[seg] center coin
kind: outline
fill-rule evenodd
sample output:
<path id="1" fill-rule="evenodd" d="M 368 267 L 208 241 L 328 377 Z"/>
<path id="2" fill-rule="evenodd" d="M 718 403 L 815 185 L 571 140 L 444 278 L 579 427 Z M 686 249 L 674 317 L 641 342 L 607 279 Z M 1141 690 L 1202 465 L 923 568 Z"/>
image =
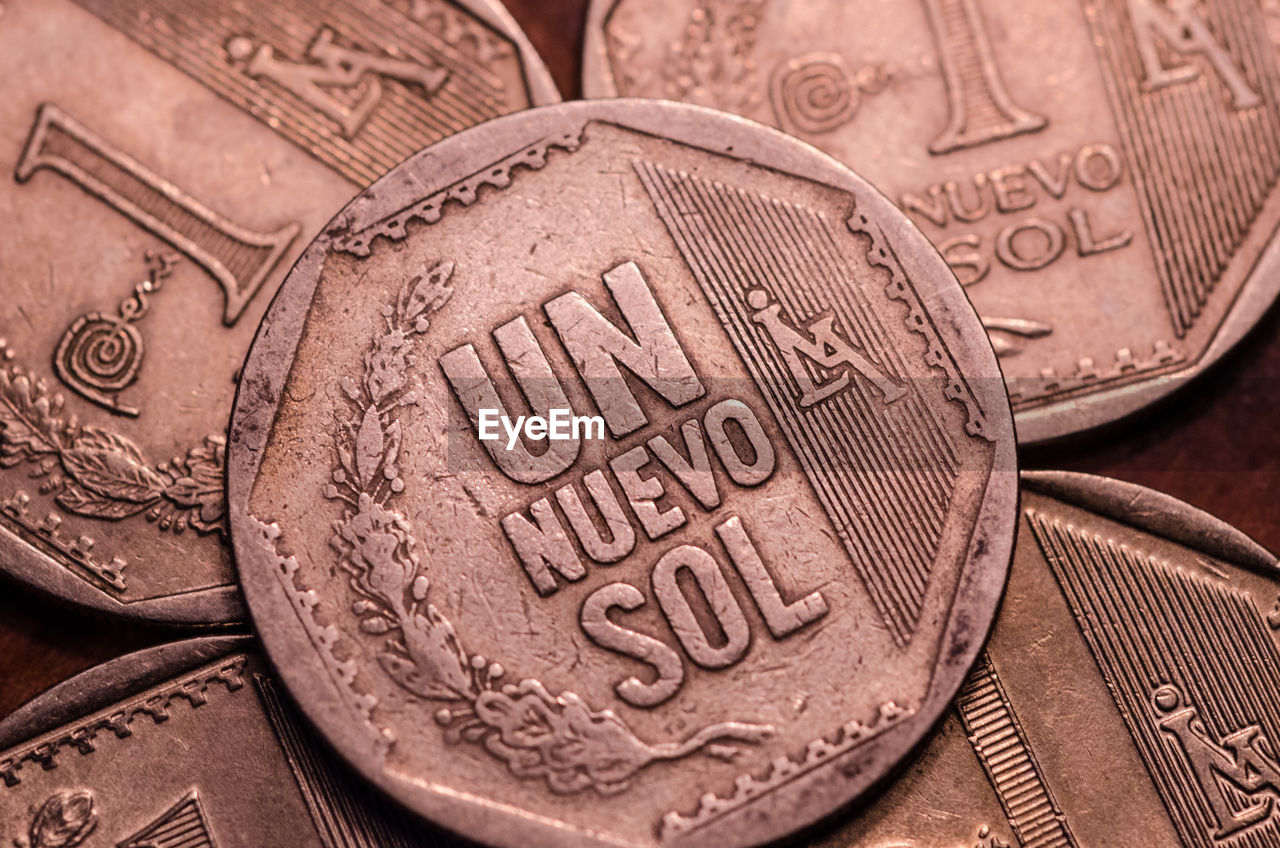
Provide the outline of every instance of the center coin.
<path id="1" fill-rule="evenodd" d="M 284 683 L 322 735 L 361 773 L 418 813 L 471 838 L 498 845 L 754 845 L 784 836 L 846 805 L 887 775 L 945 712 L 989 631 L 1011 556 L 1017 501 L 1013 422 L 994 353 L 954 274 L 903 213 L 856 175 L 811 147 L 750 122 L 688 105 L 620 100 L 537 108 L 465 131 L 407 160 L 354 200 L 310 246 L 284 284 L 253 344 L 238 394 L 228 451 L 232 538 L 251 616 Z"/>

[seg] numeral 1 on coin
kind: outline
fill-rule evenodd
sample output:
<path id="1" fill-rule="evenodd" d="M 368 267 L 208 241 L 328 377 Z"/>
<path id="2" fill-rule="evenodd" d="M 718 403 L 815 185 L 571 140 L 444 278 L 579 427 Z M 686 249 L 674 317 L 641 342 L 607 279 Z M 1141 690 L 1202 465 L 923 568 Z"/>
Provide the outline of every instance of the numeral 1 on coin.
<path id="1" fill-rule="evenodd" d="M 224 292 L 224 325 L 232 326 L 300 231 L 298 223 L 289 224 L 269 234 L 243 228 L 214 212 L 119 149 L 113 147 L 59 107 L 48 102 L 40 107 L 34 127 L 14 174 L 18 182 L 26 182 L 40 168 L 58 172 L 193 259 L 216 280 Z"/>
<path id="2" fill-rule="evenodd" d="M 1023 109 L 1014 103 L 1001 78 L 976 0 L 923 0 L 935 34 L 949 99 L 950 118 L 947 127 L 929 146 L 930 153 L 942 154 L 1041 129 L 1047 124 L 1047 119 Z"/>

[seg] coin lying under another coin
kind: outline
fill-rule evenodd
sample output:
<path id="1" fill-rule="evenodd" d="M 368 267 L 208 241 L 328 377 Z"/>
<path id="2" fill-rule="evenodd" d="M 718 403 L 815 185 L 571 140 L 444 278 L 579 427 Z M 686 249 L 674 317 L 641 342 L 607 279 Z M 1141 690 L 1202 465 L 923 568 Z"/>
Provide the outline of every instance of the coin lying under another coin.
<path id="1" fill-rule="evenodd" d="M 920 757 L 876 803 L 819 843 L 826 848 L 970 848 L 1134 846 L 1280 846 L 1280 756 L 1280 563 L 1238 530 L 1167 495 L 1106 478 L 1055 472 L 1025 472 L 1020 533 L 1006 597 L 989 645 L 961 691 L 956 707 Z"/>
<path id="2" fill-rule="evenodd" d="M 37 697 L 0 724 L 0 839 L 16 848 L 69 848 L 103 846 L 130 848 L 422 848 L 460 844 L 413 821 L 347 772 L 302 724 L 248 637 L 212 637 L 175 643 L 137 652 L 85 672 Z"/>
<path id="3" fill-rule="evenodd" d="M 548 75 L 506 12 L 491 0 L 388 2 L 376 0 L 280 0 L 259 4 L 180 0 L 6 0 L 0 22 L 0 70 L 6 89 L 0 108 L 0 169 L 14 176 L 0 181 L 0 290 L 0 571 L 67 600 L 119 615 L 175 622 L 220 622 L 244 616 L 224 536 L 224 437 L 238 368 L 271 294 L 310 238 L 358 190 L 422 146 L 493 116 L 558 100 Z"/>
<path id="4" fill-rule="evenodd" d="M 830 152 L 889 194 L 939 247 L 964 283 L 1000 354 L 1023 444 L 1094 428 L 1144 407 L 1206 370 L 1248 331 L 1280 293 L 1280 247 L 1274 238 L 1280 219 L 1280 69 L 1259 2 L 1123 0 L 811 0 L 592 0 L 586 39 L 584 89 L 588 97 L 657 96 L 721 108 L 777 126 Z"/>
<path id="5" fill-rule="evenodd" d="M 833 811 L 885 776 L 940 717 L 978 652 L 994 612 L 1012 545 L 1017 495 L 1011 417 L 989 341 L 946 264 L 896 208 L 853 174 L 806 145 L 743 120 L 680 104 L 620 100 L 549 107 L 494 121 L 433 146 L 376 182 L 329 225 L 292 271 L 251 349 L 232 422 L 228 490 L 237 563 L 254 623 L 289 689 L 328 740 L 366 776 L 418 812 L 467 835 L 500 845 L 746 845 L 772 840 Z"/>

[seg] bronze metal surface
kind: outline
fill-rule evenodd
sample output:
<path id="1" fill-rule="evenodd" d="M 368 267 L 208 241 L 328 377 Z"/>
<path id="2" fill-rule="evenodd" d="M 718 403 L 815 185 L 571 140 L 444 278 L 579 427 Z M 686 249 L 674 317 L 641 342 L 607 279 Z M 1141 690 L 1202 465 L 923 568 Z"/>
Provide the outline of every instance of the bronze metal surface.
<path id="1" fill-rule="evenodd" d="M 1272 550 L 1280 550 L 1280 523 L 1276 519 L 1274 492 L 1280 489 L 1280 429 L 1271 425 L 1280 412 L 1280 322 L 1274 309 L 1253 336 L 1231 352 L 1210 379 L 1198 381 L 1169 399 L 1099 436 L 1025 453 L 1023 462 L 1038 467 L 1067 467 L 1111 475 L 1173 493 L 1244 529 Z M 169 637 L 163 631 L 124 621 L 109 622 L 74 614 L 30 593 L 8 585 L 0 595 L 0 716 L 48 685 L 93 662 Z M 961 785 L 987 799 L 981 802 L 965 797 L 955 806 L 933 805 L 939 821 L 960 818 L 947 843 L 935 820 L 918 827 L 908 802 L 919 801 L 921 792 L 892 794 L 903 806 L 885 819 L 885 825 L 862 830 L 875 848 L 940 844 L 948 848 L 968 848 L 979 843 L 980 819 L 999 826 L 1001 816 L 981 775 Z M 579 0 L 510 0 L 508 5 L 543 56 L 565 94 L 573 94 L 577 85 L 584 3 Z M 935 743 L 930 752 L 945 746 L 961 764 L 976 762 L 972 747 L 962 739 Z M 928 793 L 945 784 L 939 777 L 923 777 L 912 783 L 912 774 L 929 771 L 930 753 L 919 770 L 909 770 L 903 788 L 921 787 Z M 1104 844 L 1129 846 L 1149 844 L 1120 830 Z M 1014 844 L 1008 828 L 989 834 L 1003 843 Z M 946 725 L 948 734 L 963 733 L 955 716 Z M 862 845 L 851 835 L 833 845 Z M 1262 3 L 1274 21 L 1275 3 Z M 107 841 L 111 835 L 103 831 L 96 836 Z M 970 808 L 983 810 L 983 815 L 969 814 Z M 1100 758 L 1100 770 L 1111 763 Z M 995 848 L 991 839 L 982 848 Z"/>
<path id="2" fill-rule="evenodd" d="M 1280 416 L 1280 314 L 1273 309 L 1250 336 L 1228 354 L 1210 379 L 1202 380 L 1104 432 L 1064 444 L 1023 452 L 1023 467 L 1070 469 L 1107 475 L 1164 491 L 1228 520 L 1273 550 L 1280 550 L 1280 528 L 1273 495 L 1280 487 L 1280 428 L 1265 425 Z M 154 629 L 121 622 L 106 630 L 92 617 L 72 615 L 30 592 L 12 586 L 0 594 L 0 714 L 45 688 L 92 664 L 169 637 Z M 547 63 L 562 92 L 577 95 L 585 5 L 581 0 L 509 0 L 508 6 Z M 1276 4 L 1267 2 L 1271 22 L 1276 20 Z"/>
<path id="3" fill-rule="evenodd" d="M 0 198 L 5 229 L 0 251 L 0 571 L 70 602 L 123 616 L 189 624 L 226 621 L 243 615 L 225 544 L 223 472 L 226 425 L 236 377 L 250 338 L 276 286 L 311 237 L 353 193 L 421 146 L 488 117 L 559 99 L 545 70 L 505 11 L 489 0 L 456 3 L 282 0 L 268 4 L 150 0 L 8 0 L 0 17 L 0 64 L 6 94 L 0 113 Z"/>
<path id="4" fill-rule="evenodd" d="M 1001 356 L 1022 443 L 1036 443 L 1096 428 L 1151 404 L 1205 371 L 1248 332 L 1280 292 L 1280 250 L 1274 238 L 1280 218 L 1280 70 L 1276 64 L 1275 12 L 1254 1 L 1164 2 L 1153 0 L 901 0 L 781 2 L 763 0 L 595 0 L 586 31 L 584 86 L 586 95 L 666 97 L 728 110 L 795 133 L 852 166 L 892 197 L 939 247 L 965 285 Z"/>
<path id="5" fill-rule="evenodd" d="M 988 339 L 947 265 L 891 203 L 846 169 L 806 145 L 742 119 L 681 104 L 625 100 L 546 107 L 499 119 L 441 142 L 394 170 L 351 203 L 307 250 L 277 297 L 250 351 L 232 420 L 228 499 L 237 564 L 254 623 L 289 689 L 329 741 L 364 775 L 418 812 L 464 834 L 499 845 L 749 845 L 776 839 L 842 806 L 879 781 L 935 722 L 973 660 L 994 611 L 1011 547 L 1016 494 L 1011 416 Z M 486 409 L 547 416 L 557 408 L 600 417 L 598 435 L 501 443 L 476 438 Z"/>
<path id="6" fill-rule="evenodd" d="M 299 718 L 249 637 L 206 637 L 147 649 L 104 664 L 58 685 L 0 722 L 0 835 L 14 848 L 286 848 L 426 848 L 461 844 L 416 822 L 375 793 L 340 765 Z"/>
<path id="7" fill-rule="evenodd" d="M 1057 472 L 1024 472 L 1020 534 L 1005 600 L 990 642 L 943 724 L 918 757 L 872 806 L 811 843 L 822 848 L 1032 848 L 1082 848 L 1280 846 L 1280 766 L 1274 741 L 1280 736 L 1280 569 L 1275 556 L 1229 525 L 1169 496 L 1107 478 Z"/>

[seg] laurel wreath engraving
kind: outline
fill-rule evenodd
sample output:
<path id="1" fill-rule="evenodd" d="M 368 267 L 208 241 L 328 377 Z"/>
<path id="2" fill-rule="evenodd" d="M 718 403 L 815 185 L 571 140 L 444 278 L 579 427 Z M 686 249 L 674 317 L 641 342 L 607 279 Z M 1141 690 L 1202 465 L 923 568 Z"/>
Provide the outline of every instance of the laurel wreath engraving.
<path id="1" fill-rule="evenodd" d="M 30 477 L 41 480 L 40 494 L 56 493 L 54 499 L 62 508 L 78 515 L 115 521 L 143 513 L 163 530 L 180 533 L 191 527 L 201 534 L 225 533 L 223 498 L 225 439 L 221 436 L 207 436 L 203 444 L 168 462 L 151 466 L 133 441 L 102 427 L 79 424 L 74 416 L 63 419 L 63 395 L 51 393 L 45 381 L 17 367 L 0 368 L 0 468 L 9 468 L 26 461 L 37 464 Z M 9 353 L 0 341 L 0 352 Z"/>
<path id="2" fill-rule="evenodd" d="M 502 684 L 507 671 L 498 663 L 464 649 L 450 621 L 429 600 L 430 580 L 422 570 L 410 521 L 386 504 L 406 487 L 398 466 L 403 432 L 396 411 L 418 402 L 407 378 L 414 338 L 430 327 L 429 315 L 443 306 L 454 290 L 448 285 L 455 265 L 445 261 L 409 281 L 395 301 L 381 310 L 386 326 L 365 354 L 361 379 L 343 378 L 338 385 L 353 409 L 338 416 L 337 465 L 323 495 L 346 503 L 330 542 L 357 598 L 351 608 L 365 634 L 386 637 L 379 662 L 384 672 L 404 690 L 442 706 L 434 713 L 449 742 L 478 744 L 520 779 L 543 780 L 552 791 L 565 794 L 591 789 L 605 796 L 623 792 L 642 769 L 655 761 L 679 759 L 699 752 L 729 761 L 741 751 L 736 743 L 756 743 L 773 734 L 772 726 L 734 722 L 712 724 L 680 742 L 650 744 L 640 740 L 611 710 L 596 711 L 572 691 L 554 695 L 536 678 Z"/>
<path id="3" fill-rule="evenodd" d="M 753 55 L 759 23 L 767 0 L 733 0 L 722 4 L 708 3 L 698 6 L 691 13 L 681 39 L 670 44 L 664 72 L 666 95 L 672 99 L 738 112 L 748 112 L 758 104 L 760 97 L 756 80 L 756 64 Z"/>

